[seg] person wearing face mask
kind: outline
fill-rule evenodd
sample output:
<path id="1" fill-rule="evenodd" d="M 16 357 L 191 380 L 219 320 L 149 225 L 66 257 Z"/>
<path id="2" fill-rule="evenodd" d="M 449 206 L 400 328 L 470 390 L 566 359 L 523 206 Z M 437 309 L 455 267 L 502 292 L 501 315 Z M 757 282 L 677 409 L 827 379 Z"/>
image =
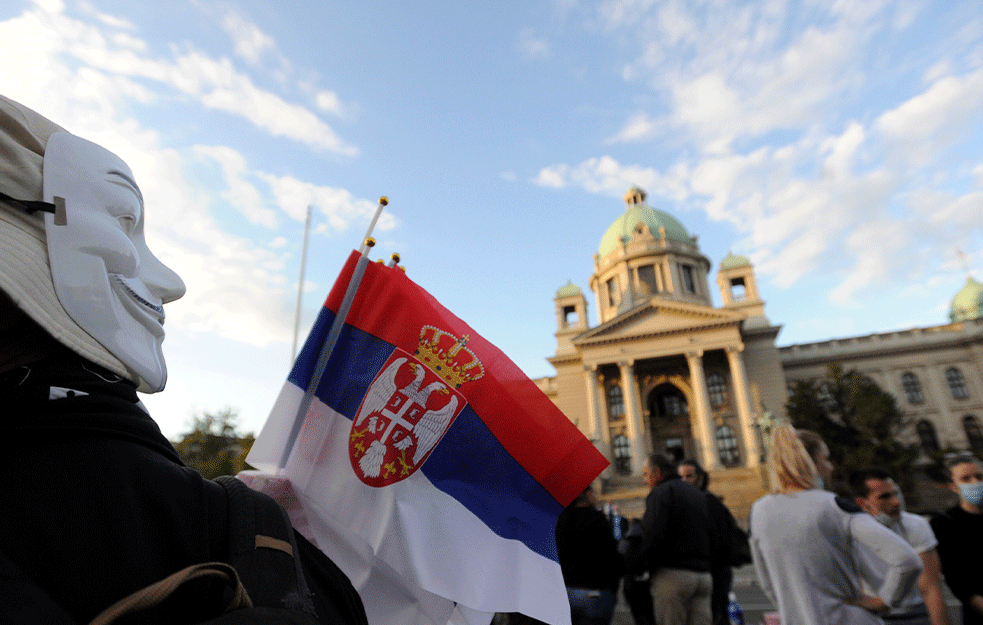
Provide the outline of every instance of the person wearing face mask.
<path id="1" fill-rule="evenodd" d="M 983 625 L 983 572 L 980 567 L 983 562 L 983 462 L 974 455 L 967 453 L 957 453 L 946 458 L 945 465 L 950 480 L 949 488 L 960 496 L 958 505 L 934 517 L 930 523 L 939 541 L 938 550 L 946 583 L 962 604 L 962 621 L 964 625 Z"/>
<path id="2" fill-rule="evenodd" d="M 922 568 L 921 560 L 908 544 L 853 503 L 820 489 L 820 470 L 807 448 L 806 439 L 789 424 L 780 424 L 773 429 L 770 453 L 778 489 L 755 502 L 750 513 L 750 542 L 755 570 L 763 591 L 777 605 L 782 623 L 798 625 L 875 625 L 881 623 L 880 615 L 897 606 L 915 585 Z M 857 562 L 854 547 L 860 543 L 884 561 L 885 573 L 873 596 L 865 594 L 862 588 L 862 571 Z M 817 454 L 828 479 L 832 472 L 825 443 L 817 436 L 820 445 Z"/>
<path id="3" fill-rule="evenodd" d="M 936 547 L 938 542 L 927 520 L 922 517 L 903 510 L 900 493 L 897 485 L 886 470 L 878 467 L 868 467 L 851 472 L 849 479 L 850 488 L 857 504 L 881 523 L 906 540 L 920 556 L 924 567 L 916 589 L 902 601 L 901 606 L 883 617 L 887 623 L 911 625 L 948 625 L 949 620 L 941 585 L 941 568 Z M 864 558 L 875 572 L 879 570 L 879 561 L 875 558 Z"/>
<path id="4" fill-rule="evenodd" d="M 70 133 L 28 108 L 0 95 L 0 397 L 5 405 L 0 425 L 6 446 L 0 462 L 4 482 L 0 525 L 0 623 L 88 623 L 114 603 L 180 571 L 210 566 L 230 579 L 231 534 L 241 528 L 227 487 L 204 479 L 183 464 L 140 400 L 137 393 L 162 391 L 168 376 L 162 350 L 165 305 L 184 295 L 185 283 L 150 251 L 144 237 L 144 199 L 132 171 L 123 160 L 105 148 Z M 313 583 L 314 599 L 299 597 L 297 618 L 309 617 L 315 607 L 326 622 L 365 623 L 361 602 L 345 576 L 329 562 L 308 557 L 313 580 L 329 580 L 327 588 Z M 222 585 L 205 579 L 184 586 L 166 602 L 141 614 L 140 623 L 192 623 L 219 616 L 223 608 Z M 252 550 L 286 554 L 292 576 L 296 554 L 309 554 L 308 544 L 293 540 L 288 522 L 277 516 L 289 541 L 255 543 Z M 260 572 L 258 587 L 265 591 L 274 581 Z M 241 495 L 258 506 L 260 498 Z"/>

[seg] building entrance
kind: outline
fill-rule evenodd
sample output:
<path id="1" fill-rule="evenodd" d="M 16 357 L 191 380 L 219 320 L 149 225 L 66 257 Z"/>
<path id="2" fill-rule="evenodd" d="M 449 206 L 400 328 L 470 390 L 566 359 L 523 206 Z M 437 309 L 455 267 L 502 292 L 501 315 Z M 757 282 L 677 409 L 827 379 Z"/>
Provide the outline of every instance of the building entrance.
<path id="1" fill-rule="evenodd" d="M 658 385 L 647 395 L 647 408 L 653 451 L 666 454 L 673 461 L 678 462 L 693 454 L 694 448 L 690 423 L 689 404 L 684 393 L 672 383 L 667 382 Z"/>

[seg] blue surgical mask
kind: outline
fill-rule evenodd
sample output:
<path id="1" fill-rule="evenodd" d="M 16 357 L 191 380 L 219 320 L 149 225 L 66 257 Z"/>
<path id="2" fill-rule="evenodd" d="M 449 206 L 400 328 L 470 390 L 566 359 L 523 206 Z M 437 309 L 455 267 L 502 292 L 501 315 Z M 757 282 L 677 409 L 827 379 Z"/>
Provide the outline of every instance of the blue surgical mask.
<path id="1" fill-rule="evenodd" d="M 974 506 L 979 506 L 982 501 L 983 503 L 983 482 L 979 483 L 967 484 L 958 484 L 958 486 L 962 499 Z"/>

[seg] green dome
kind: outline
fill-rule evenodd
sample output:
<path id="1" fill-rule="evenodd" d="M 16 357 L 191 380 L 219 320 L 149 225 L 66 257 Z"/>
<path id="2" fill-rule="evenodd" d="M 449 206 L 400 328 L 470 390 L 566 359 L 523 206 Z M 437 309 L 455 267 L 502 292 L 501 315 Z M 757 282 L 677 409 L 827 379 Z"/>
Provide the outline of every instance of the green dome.
<path id="1" fill-rule="evenodd" d="M 660 238 L 659 228 L 664 226 L 667 239 L 688 243 L 692 243 L 692 238 L 684 227 L 677 219 L 665 212 L 652 208 L 645 204 L 633 204 L 619 218 L 614 221 L 604 234 L 601 240 L 598 252 L 602 258 L 620 246 L 625 236 L 630 240 L 636 225 L 640 222 L 648 226 L 653 237 Z"/>
<path id="2" fill-rule="evenodd" d="M 568 281 L 568 283 L 556 291 L 556 298 L 560 298 L 573 295 L 579 295 L 582 293 L 580 288 L 576 285 L 571 282 L 573 281 Z"/>
<path id="3" fill-rule="evenodd" d="M 722 260 L 720 264 L 720 269 L 723 270 L 749 266 L 752 265 L 747 257 L 739 255 L 735 255 L 729 252 L 727 257 Z"/>
<path id="4" fill-rule="evenodd" d="M 952 301 L 950 312 L 950 320 L 954 322 L 972 320 L 983 318 L 983 284 L 969 277 L 965 286 L 956 295 Z"/>

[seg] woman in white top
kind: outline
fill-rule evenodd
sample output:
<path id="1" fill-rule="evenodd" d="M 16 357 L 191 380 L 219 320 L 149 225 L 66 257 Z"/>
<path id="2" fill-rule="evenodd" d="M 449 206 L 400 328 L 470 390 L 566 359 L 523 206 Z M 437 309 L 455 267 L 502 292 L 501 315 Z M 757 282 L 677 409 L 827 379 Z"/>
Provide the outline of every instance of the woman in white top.
<path id="1" fill-rule="evenodd" d="M 853 503 L 820 489 L 822 482 L 829 479 L 832 470 L 826 445 L 811 432 L 806 436 L 816 458 L 811 457 L 793 427 L 784 424 L 775 428 L 772 438 L 771 457 L 779 485 L 777 492 L 765 496 L 753 504 L 750 520 L 750 541 L 755 568 L 763 590 L 778 607 L 783 625 L 875 625 L 882 622 L 879 616 L 901 601 L 916 583 L 922 567 L 921 559 L 907 543 Z M 875 596 L 863 595 L 859 569 L 854 559 L 854 541 L 861 543 L 886 563 L 888 571 Z"/>

